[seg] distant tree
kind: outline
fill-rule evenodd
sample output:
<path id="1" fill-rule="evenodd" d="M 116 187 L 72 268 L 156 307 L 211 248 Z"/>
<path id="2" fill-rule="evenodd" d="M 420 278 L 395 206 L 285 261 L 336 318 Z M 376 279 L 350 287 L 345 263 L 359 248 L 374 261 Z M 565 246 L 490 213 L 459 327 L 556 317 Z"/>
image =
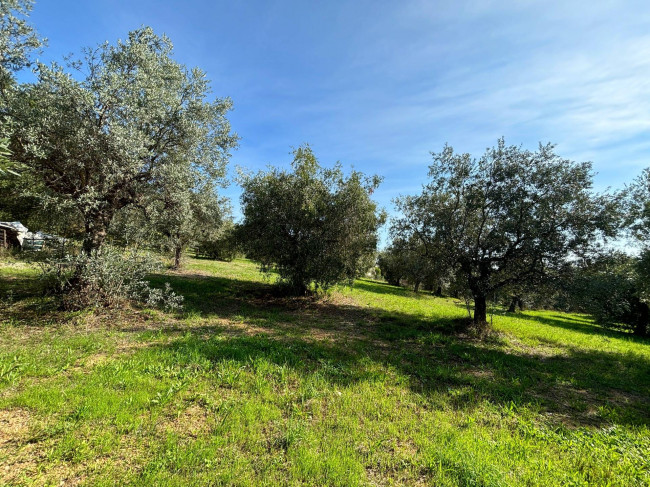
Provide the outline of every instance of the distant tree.
<path id="1" fill-rule="evenodd" d="M 228 235 L 232 234 L 233 230 L 232 213 L 228 198 L 219 197 L 211 186 L 207 186 L 200 189 L 193 193 L 193 197 L 191 201 L 191 223 L 183 248 L 183 252 L 188 247 L 195 246 L 202 242 L 209 241 L 226 240 Z M 174 256 L 178 255 L 178 244 L 174 249 Z"/>
<path id="2" fill-rule="evenodd" d="M 168 38 L 157 36 L 148 26 L 129 33 L 127 39 L 112 46 L 107 43 L 85 51 L 84 59 L 68 64 L 82 75 L 80 82 L 58 66 L 38 66 L 38 82 L 22 87 L 11 112 L 19 119 L 11 146 L 15 158 L 41 179 L 52 201 L 75 208 L 84 228 L 83 251 L 89 255 L 103 245 L 110 224 L 117 212 L 133 204 L 147 203 L 164 194 L 170 180 L 173 184 L 195 170 L 216 178 L 223 176 L 230 151 L 236 144 L 237 137 L 232 134 L 226 115 L 232 106 L 229 99 L 207 100 L 209 85 L 203 72 L 197 69 L 189 70 L 171 59 L 172 45 Z M 179 184 L 178 188 L 189 191 L 188 185 Z"/>
<path id="3" fill-rule="evenodd" d="M 648 327 L 650 296 L 650 168 L 646 168 L 623 192 L 625 204 L 624 226 L 628 231 L 628 236 L 641 248 L 638 256 L 632 258 L 628 257 L 628 260 L 633 260 L 633 264 L 627 266 L 633 270 L 626 272 L 627 282 L 632 282 L 634 291 L 633 296 L 640 302 L 636 305 L 640 311 L 636 323 L 635 334 L 647 336 L 650 332 Z"/>
<path id="4" fill-rule="evenodd" d="M 200 235 L 197 240 L 195 249 L 197 257 L 204 257 L 224 261 L 231 261 L 238 256 L 243 255 L 241 242 L 245 237 L 240 234 L 239 226 L 234 223 L 229 217 L 221 225 L 216 232 Z"/>
<path id="5" fill-rule="evenodd" d="M 169 250 L 173 257 L 173 268 L 178 269 L 181 265 L 181 257 L 187 247 L 196 242 L 211 238 L 216 238 L 228 217 L 228 209 L 224 200 L 219 198 L 210 186 L 190 192 L 178 192 L 168 194 L 154 211 L 153 221 L 159 234 L 163 237 L 161 241 L 163 248 Z"/>
<path id="6" fill-rule="evenodd" d="M 378 256 L 377 263 L 382 276 L 388 284 L 395 286 L 399 286 L 401 281 L 405 274 L 405 270 L 406 266 L 402 254 L 391 247 L 388 248 L 381 251 Z"/>
<path id="7" fill-rule="evenodd" d="M 372 263 L 377 242 L 377 231 L 385 218 L 370 197 L 380 182 L 379 177 L 367 177 L 356 171 L 345 177 L 339 164 L 332 169 L 321 168 L 309 145 L 295 149 L 292 172 L 274 169 L 240 177 L 243 190 L 241 200 L 244 219 L 241 229 L 244 248 L 248 256 L 260 262 L 264 271 L 275 270 L 295 293 L 305 293 L 312 284 L 319 288 L 325 288 L 339 282 L 350 282 L 367 270 Z"/>
<path id="8" fill-rule="evenodd" d="M 380 253 L 378 263 L 383 275 L 389 284 L 398 285 L 403 278 L 412 286 L 417 293 L 422 285 L 429 289 L 436 290 L 442 286 L 444 271 L 437 260 L 427 253 L 427 247 L 413 234 L 408 241 L 398 238 L 392 241 L 389 247 Z"/>
<path id="9" fill-rule="evenodd" d="M 644 271 L 647 267 L 648 258 L 640 258 L 613 251 L 594 255 L 590 258 L 573 263 L 573 271 L 569 278 L 562 281 L 561 288 L 571 309 L 591 314 L 597 322 L 605 326 L 628 330 L 639 336 L 647 336 L 650 316 L 650 310 L 645 292 L 645 281 L 647 277 Z"/>
<path id="10" fill-rule="evenodd" d="M 31 65 L 31 55 L 43 45 L 44 40 L 40 39 L 33 28 L 28 24 L 27 19 L 32 8 L 32 2 L 28 0 L 0 0 L 0 178 L 18 175 L 16 163 L 12 160 L 9 148 L 9 138 L 14 121 L 10 115 L 9 107 L 11 103 L 12 93 L 16 85 L 14 76 L 16 72 Z"/>
<path id="11" fill-rule="evenodd" d="M 172 178 L 163 176 L 156 184 L 157 190 L 141 197 L 139 203 L 134 203 L 117 214 L 110 232 L 126 243 L 141 245 L 171 254 L 174 269 L 180 268 L 182 255 L 189 246 L 199 241 L 215 237 L 221 233 L 221 228 L 230 217 L 230 210 L 227 200 L 218 196 L 216 185 L 218 181 L 191 167 L 185 167 L 182 175 L 176 167 Z"/>
<path id="12" fill-rule="evenodd" d="M 639 300 L 639 308 L 640 312 L 636 321 L 636 325 L 634 329 L 635 334 L 648 337 L 650 334 L 650 249 L 645 248 L 635 262 L 635 276 L 634 280 Z"/>
<path id="13" fill-rule="evenodd" d="M 591 194 L 592 175 L 590 163 L 576 163 L 556 156 L 553 145 L 541 145 L 535 153 L 516 146 L 509 146 L 501 139 L 496 147 L 487 150 L 481 158 L 475 160 L 468 154 L 457 154 L 447 145 L 441 153 L 433 153 L 433 162 L 429 171 L 430 181 L 420 195 L 401 198 L 397 203 L 402 215 L 393 226 L 393 234 L 404 239 L 418 238 L 440 264 L 459 276 L 474 300 L 474 323 L 486 324 L 487 300 L 502 289 L 521 283 L 531 284 L 545 276 L 549 267 L 593 244 L 599 235 L 612 235 L 615 228 L 608 217 L 614 204 L 609 198 Z"/>
<path id="14" fill-rule="evenodd" d="M 427 258 L 423 246 L 417 244 L 413 245 L 408 242 L 397 241 L 392 244 L 396 246 L 396 250 L 402 254 L 403 258 L 405 277 L 409 283 L 413 288 L 414 292 L 418 292 L 422 284 L 430 275 L 433 262 Z"/>

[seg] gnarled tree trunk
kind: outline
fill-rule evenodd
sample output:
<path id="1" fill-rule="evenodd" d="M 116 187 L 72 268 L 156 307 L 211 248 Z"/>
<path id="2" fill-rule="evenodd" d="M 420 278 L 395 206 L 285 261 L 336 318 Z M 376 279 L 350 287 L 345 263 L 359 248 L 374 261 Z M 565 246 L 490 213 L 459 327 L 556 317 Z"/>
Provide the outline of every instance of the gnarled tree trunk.
<path id="1" fill-rule="evenodd" d="M 635 335 L 644 337 L 648 336 L 648 326 L 650 318 L 650 310 L 649 305 L 641 301 L 638 306 L 639 312 L 636 324 L 633 331 Z"/>
<path id="2" fill-rule="evenodd" d="M 524 311 L 524 304 L 522 300 L 519 296 L 512 296 L 512 297 L 508 310 L 509 313 L 513 313 L 515 312 L 517 307 L 519 307 L 520 311 Z"/>
<path id="3" fill-rule="evenodd" d="M 179 269 L 181 265 L 182 249 L 181 245 L 176 245 L 174 249 L 174 259 L 173 268 L 175 269 Z"/>
<path id="4" fill-rule="evenodd" d="M 85 254 L 89 256 L 94 251 L 98 251 L 103 245 L 107 235 L 108 228 L 112 219 L 112 213 L 107 211 L 89 211 L 84 216 L 84 223 L 85 231 L 82 249 Z"/>
<path id="5" fill-rule="evenodd" d="M 487 324 L 487 301 L 485 295 L 478 293 L 474 295 L 474 303 L 475 305 L 473 322 L 477 325 L 483 326 Z"/>

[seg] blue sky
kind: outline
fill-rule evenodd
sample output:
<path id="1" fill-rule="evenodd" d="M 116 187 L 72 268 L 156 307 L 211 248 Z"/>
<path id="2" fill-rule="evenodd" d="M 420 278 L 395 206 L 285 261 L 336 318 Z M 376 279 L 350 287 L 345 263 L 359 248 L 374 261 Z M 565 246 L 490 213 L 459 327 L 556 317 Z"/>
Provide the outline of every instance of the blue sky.
<path id="1" fill-rule="evenodd" d="M 431 151 L 439 151 L 447 141 L 457 150 L 479 155 L 502 135 L 510 143 L 533 149 L 541 142 L 554 142 L 563 157 L 594 162 L 596 190 L 621 186 L 650 165 L 650 3 L 643 1 L 382 1 L 289 1 L 37 0 L 30 21 L 50 43 L 40 58 L 46 62 L 107 40 L 112 43 L 143 24 L 171 37 L 177 61 L 206 70 L 216 96 L 231 96 L 235 108 L 230 117 L 234 129 L 241 137 L 240 148 L 233 154 L 231 168 L 261 169 L 267 165 L 288 165 L 291 148 L 309 141 L 324 166 L 340 160 L 345 166 L 386 177 L 375 198 L 390 212 L 394 196 L 417 193 L 425 181 Z M 225 191 L 238 213 L 238 188 L 234 185 Z"/>

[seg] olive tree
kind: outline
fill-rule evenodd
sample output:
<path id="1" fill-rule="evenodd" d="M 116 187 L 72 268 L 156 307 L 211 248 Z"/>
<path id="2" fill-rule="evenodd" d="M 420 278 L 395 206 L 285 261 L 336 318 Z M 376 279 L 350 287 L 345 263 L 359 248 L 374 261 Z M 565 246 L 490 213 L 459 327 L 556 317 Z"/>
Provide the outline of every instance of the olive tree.
<path id="1" fill-rule="evenodd" d="M 31 25 L 26 21 L 32 9 L 33 2 L 29 0 L 0 0 L 0 91 L 4 97 L 9 86 L 14 83 L 14 73 L 31 64 L 31 54 L 43 45 L 44 40 L 40 39 Z"/>
<path id="2" fill-rule="evenodd" d="M 220 198 L 212 180 L 206 180 L 203 174 L 197 173 L 183 177 L 176 176 L 173 180 L 162 184 L 155 196 L 137 204 L 131 205 L 117 214 L 110 229 L 110 233 L 126 243 L 155 248 L 172 255 L 173 268 L 178 269 L 181 265 L 181 257 L 189 245 L 217 238 L 223 231 L 222 227 L 230 221 L 230 207 L 226 198 Z"/>
<path id="3" fill-rule="evenodd" d="M 217 240 L 224 232 L 231 221 L 231 210 L 227 198 L 220 198 L 212 186 L 208 185 L 199 188 L 191 193 L 187 204 L 189 211 L 182 213 L 171 228 L 164 220 L 159 226 L 160 230 L 166 237 L 167 247 L 172 253 L 174 267 L 178 268 L 181 264 L 181 255 L 191 245 L 201 242 Z"/>
<path id="4" fill-rule="evenodd" d="M 148 202 L 163 194 L 170 181 L 184 192 L 192 189 L 180 181 L 194 170 L 213 178 L 223 177 L 230 152 L 237 140 L 226 116 L 231 107 L 230 98 L 208 100 L 209 84 L 202 70 L 187 68 L 172 59 L 172 44 L 168 38 L 156 35 L 149 27 L 129 32 L 128 38 L 113 45 L 105 43 L 93 49 L 85 49 L 82 59 L 69 63 L 68 68 L 76 70 L 74 76 L 59 65 L 38 65 L 36 83 L 22 86 L 12 111 L 18 121 L 11 148 L 16 159 L 41 179 L 51 199 L 74 207 L 84 227 L 83 250 L 87 255 L 101 247 L 116 213 L 130 205 Z"/>
<path id="5" fill-rule="evenodd" d="M 378 264 L 382 274 L 388 283 L 394 285 L 399 285 L 401 280 L 404 279 L 413 286 L 414 292 L 418 292 L 422 284 L 427 289 L 435 290 L 440 295 L 445 270 L 440 267 L 440 262 L 431 255 L 427 246 L 422 244 L 414 235 L 408 241 L 396 237 L 388 247 L 379 254 Z"/>
<path id="6" fill-rule="evenodd" d="M 381 275 L 389 285 L 398 286 L 400 285 L 402 278 L 404 278 L 406 266 L 404 257 L 402 253 L 397 251 L 391 246 L 378 253 L 377 264 L 380 270 Z"/>
<path id="7" fill-rule="evenodd" d="M 260 262 L 264 271 L 275 270 L 294 292 L 304 294 L 312 284 L 317 288 L 325 288 L 339 282 L 351 282 L 373 264 L 378 237 L 377 232 L 385 218 L 370 197 L 381 181 L 377 176 L 367 177 L 353 170 L 346 178 L 339 164 L 331 169 L 321 168 L 309 145 L 295 149 L 291 171 L 275 169 L 241 176 L 243 221 L 240 230 L 243 246 L 248 256 Z"/>
<path id="8" fill-rule="evenodd" d="M 567 301 L 570 309 L 590 313 L 597 322 L 605 326 L 631 331 L 637 336 L 647 336 L 650 317 L 650 308 L 648 304 L 647 288 L 644 284 L 649 276 L 644 271 L 648 266 L 647 258 L 640 258 L 615 251 L 611 251 L 597 254 L 573 263 L 570 275 L 558 286 Z"/>
<path id="9" fill-rule="evenodd" d="M 433 161 L 429 169 L 430 180 L 420 195 L 401 198 L 397 203 L 403 215 L 393 224 L 393 233 L 406 239 L 417 238 L 439 263 L 461 278 L 474 300 L 474 323 L 486 324 L 487 303 L 499 290 L 523 283 L 532 284 L 546 276 L 548 268 L 593 244 L 599 236 L 613 235 L 614 229 L 608 218 L 613 202 L 607 197 L 591 193 L 592 171 L 590 162 L 578 163 L 559 157 L 551 144 L 541 145 L 535 152 L 508 145 L 501 139 L 495 147 L 489 149 L 478 159 L 456 152 L 448 145 L 439 153 L 432 153 Z"/>
<path id="10" fill-rule="evenodd" d="M 634 320 L 619 320 L 629 324 L 634 324 L 634 334 L 646 336 L 650 333 L 650 232 L 650 168 L 646 168 L 623 192 L 624 206 L 623 224 L 631 243 L 639 249 L 639 255 L 627 256 L 624 260 L 627 266 L 618 266 L 627 272 L 618 272 L 617 276 L 629 285 L 624 289 L 631 290 L 626 296 L 633 296 L 627 300 L 634 304 L 630 308 L 636 312 Z M 621 293 L 610 295 L 617 296 Z"/>
<path id="11" fill-rule="evenodd" d="M 31 65 L 31 54 L 42 46 L 44 42 L 27 22 L 27 18 L 32 8 L 32 2 L 28 0 L 0 0 L 0 178 L 11 175 L 18 176 L 17 166 L 11 158 L 11 153 L 9 149 L 9 136 L 13 125 L 9 110 L 11 100 L 12 90 L 15 86 L 14 73 Z"/>
<path id="12" fill-rule="evenodd" d="M 175 185 L 169 185 L 169 190 L 165 191 L 164 196 L 153 203 L 146 214 L 156 233 L 161 236 L 160 240 L 162 248 L 172 254 L 174 268 L 179 268 L 181 264 L 181 256 L 190 244 L 217 235 L 228 218 L 230 211 L 227 200 L 219 197 L 213 184 L 209 181 L 201 181 L 201 175 L 195 174 L 191 183 L 192 191 L 187 191 Z"/>
<path id="13" fill-rule="evenodd" d="M 216 230 L 218 231 L 201 234 L 196 240 L 195 253 L 197 257 L 202 257 L 224 261 L 231 261 L 242 254 L 241 238 L 239 233 L 240 227 L 232 219 L 229 213 L 222 221 L 220 226 Z"/>

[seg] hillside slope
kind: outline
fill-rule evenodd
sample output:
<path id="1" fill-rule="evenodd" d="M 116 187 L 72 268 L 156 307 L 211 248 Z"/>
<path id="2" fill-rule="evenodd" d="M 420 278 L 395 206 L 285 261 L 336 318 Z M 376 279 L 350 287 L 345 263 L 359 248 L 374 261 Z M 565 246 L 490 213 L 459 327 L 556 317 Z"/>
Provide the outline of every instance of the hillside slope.
<path id="1" fill-rule="evenodd" d="M 494 335 L 483 341 L 455 330 L 467 313 L 464 304 L 366 280 L 334 291 L 322 300 L 279 297 L 251 262 L 240 260 L 229 263 L 190 259 L 186 270 L 152 278 L 155 285 L 167 281 L 186 298 L 184 310 L 176 314 L 139 308 L 72 313 L 57 312 L 49 298 L 40 297 L 36 270 L 20 263 L 0 263 L 0 484 L 167 485 L 571 485 L 650 485 L 650 342 L 596 327 L 587 316 L 549 312 L 494 314 Z"/>

